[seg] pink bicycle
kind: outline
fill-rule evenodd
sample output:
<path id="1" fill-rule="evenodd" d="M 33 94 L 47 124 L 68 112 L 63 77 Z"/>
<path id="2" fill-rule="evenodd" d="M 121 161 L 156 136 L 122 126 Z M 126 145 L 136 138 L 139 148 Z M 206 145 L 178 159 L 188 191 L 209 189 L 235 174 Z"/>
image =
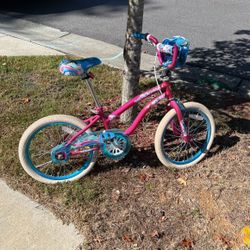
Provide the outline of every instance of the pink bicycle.
<path id="1" fill-rule="evenodd" d="M 161 101 L 165 99 L 166 114 L 159 123 L 155 136 L 155 151 L 163 165 L 181 169 L 189 167 L 200 161 L 206 154 L 210 148 L 214 139 L 215 129 L 214 119 L 208 109 L 200 103 L 190 102 L 182 103 L 173 97 L 171 90 L 171 82 L 165 81 L 159 84 L 156 77 L 157 85 L 132 99 L 107 116 L 95 93 L 91 80 L 94 76 L 88 70 L 102 62 L 97 58 L 88 58 L 86 59 L 69 61 L 63 60 L 60 65 L 60 72 L 66 75 L 79 75 L 86 83 L 95 103 L 94 115 L 84 120 L 68 115 L 53 115 L 42 118 L 30 125 L 22 136 L 19 145 L 19 159 L 25 171 L 33 178 L 43 183 L 54 183 L 77 180 L 87 174 L 93 167 L 96 161 L 98 152 L 102 152 L 104 156 L 114 160 L 120 160 L 128 154 L 131 146 L 129 137 L 135 130 L 140 122 L 150 109 Z M 177 66 L 184 66 L 188 50 L 188 43 L 185 38 L 176 36 L 170 39 L 166 39 L 161 43 L 150 34 L 133 33 L 134 38 L 146 40 L 156 47 L 156 53 L 165 76 L 169 70 Z M 152 100 L 142 109 L 129 127 L 124 131 L 114 128 L 110 128 L 111 121 L 120 116 L 123 112 L 144 99 L 156 93 L 160 94 Z M 100 120 L 103 124 L 104 130 L 92 132 L 91 128 Z"/>

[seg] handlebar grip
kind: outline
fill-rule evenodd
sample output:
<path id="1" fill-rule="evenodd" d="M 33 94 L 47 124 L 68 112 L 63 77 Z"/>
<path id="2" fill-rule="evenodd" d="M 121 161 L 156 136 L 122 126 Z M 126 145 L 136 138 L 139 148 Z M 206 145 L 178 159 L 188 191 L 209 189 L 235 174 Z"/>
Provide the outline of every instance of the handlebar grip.
<path id="1" fill-rule="evenodd" d="M 138 39 L 142 39 L 146 40 L 146 37 L 148 33 L 133 32 L 132 35 L 133 38 Z"/>

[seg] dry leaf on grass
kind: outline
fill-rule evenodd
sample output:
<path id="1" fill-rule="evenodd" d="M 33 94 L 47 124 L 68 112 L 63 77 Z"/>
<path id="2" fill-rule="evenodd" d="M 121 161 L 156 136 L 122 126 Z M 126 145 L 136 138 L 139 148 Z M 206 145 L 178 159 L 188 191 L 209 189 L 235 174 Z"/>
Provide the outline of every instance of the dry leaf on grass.
<path id="1" fill-rule="evenodd" d="M 181 177 L 177 179 L 178 183 L 185 186 L 187 185 L 187 179 L 185 177 Z"/>
<path id="2" fill-rule="evenodd" d="M 141 174 L 139 177 L 140 181 L 143 182 L 147 181 L 147 179 L 148 179 L 146 174 Z"/>
<path id="3" fill-rule="evenodd" d="M 112 190 L 112 201 L 116 203 L 117 201 L 118 203 L 118 199 L 119 200 L 121 196 L 121 192 L 118 190 L 114 190 L 116 189 Z"/>
<path id="4" fill-rule="evenodd" d="M 154 238 L 160 238 L 160 233 L 156 230 L 155 230 L 151 233 L 151 237 Z"/>
<path id="5" fill-rule="evenodd" d="M 162 216 L 160 220 L 159 221 L 159 222 L 163 222 L 167 220 L 168 218 L 166 216 Z"/>
<path id="6" fill-rule="evenodd" d="M 192 240 L 184 238 L 181 242 L 180 241 L 178 245 L 183 248 L 185 248 L 191 250 L 192 248 L 193 243 Z"/>
<path id="7" fill-rule="evenodd" d="M 141 182 L 145 182 L 149 180 L 150 178 L 154 178 L 155 177 L 154 174 L 148 173 L 147 174 L 143 173 L 139 175 L 139 178 Z"/>
<path id="8" fill-rule="evenodd" d="M 131 168 L 124 168 L 120 171 L 123 173 L 128 174 L 126 173 L 130 172 Z"/>
<path id="9" fill-rule="evenodd" d="M 27 97 L 28 98 L 23 98 L 22 101 L 24 104 L 28 103 L 32 100 L 31 99 Z"/>
<path id="10" fill-rule="evenodd" d="M 123 240 L 127 242 L 132 243 L 133 241 L 132 237 L 126 234 L 123 236 Z"/>
<path id="11" fill-rule="evenodd" d="M 221 235 L 219 236 L 219 240 L 221 240 L 225 245 L 230 246 L 231 246 L 231 239 L 230 239 L 227 237 L 223 235 Z"/>
<path id="12" fill-rule="evenodd" d="M 246 226 L 242 228 L 241 232 L 242 238 L 242 242 L 248 247 L 250 247 L 250 227 L 248 226 Z"/>

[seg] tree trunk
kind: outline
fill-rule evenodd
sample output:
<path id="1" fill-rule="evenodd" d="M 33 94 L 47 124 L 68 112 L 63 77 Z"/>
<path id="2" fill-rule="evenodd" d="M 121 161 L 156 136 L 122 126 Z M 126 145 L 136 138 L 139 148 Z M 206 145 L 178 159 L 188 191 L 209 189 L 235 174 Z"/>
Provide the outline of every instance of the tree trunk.
<path id="1" fill-rule="evenodd" d="M 126 102 L 132 98 L 137 94 L 138 86 L 140 75 L 141 46 L 141 41 L 130 37 L 133 32 L 142 32 L 143 14 L 144 4 L 144 0 L 129 0 L 128 13 L 127 25 L 126 38 L 124 49 L 124 61 L 125 61 L 123 77 L 122 96 L 122 104 L 126 103 Z M 136 106 L 124 112 L 121 116 L 121 122 L 127 122 L 131 121 L 136 111 Z"/>

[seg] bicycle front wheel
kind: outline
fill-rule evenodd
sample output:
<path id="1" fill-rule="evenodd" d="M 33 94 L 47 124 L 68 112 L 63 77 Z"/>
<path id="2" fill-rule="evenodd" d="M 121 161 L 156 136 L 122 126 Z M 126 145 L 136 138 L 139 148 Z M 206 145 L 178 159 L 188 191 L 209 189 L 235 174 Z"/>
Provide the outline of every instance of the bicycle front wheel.
<path id="1" fill-rule="evenodd" d="M 63 148 L 64 143 L 87 125 L 81 120 L 72 116 L 64 115 L 52 115 L 40 119 L 29 126 L 22 136 L 19 145 L 19 158 L 22 166 L 27 173 L 36 180 L 44 183 L 53 184 L 60 182 L 71 181 L 77 180 L 87 174 L 91 170 L 95 163 L 95 151 L 81 150 L 85 153 L 71 155 L 71 147 L 64 152 L 65 160 L 57 159 L 56 152 Z M 84 133 L 89 133 L 92 131 L 88 130 Z"/>
<path id="2" fill-rule="evenodd" d="M 202 104 L 194 102 L 183 103 L 187 111 L 183 119 L 188 133 L 186 141 L 182 133 L 175 109 L 170 110 L 162 119 L 157 129 L 155 136 L 155 149 L 157 156 L 163 165 L 172 167 L 178 169 L 183 169 L 192 166 L 200 161 L 206 154 L 212 145 L 215 133 L 215 125 L 213 117 L 209 110 Z"/>

